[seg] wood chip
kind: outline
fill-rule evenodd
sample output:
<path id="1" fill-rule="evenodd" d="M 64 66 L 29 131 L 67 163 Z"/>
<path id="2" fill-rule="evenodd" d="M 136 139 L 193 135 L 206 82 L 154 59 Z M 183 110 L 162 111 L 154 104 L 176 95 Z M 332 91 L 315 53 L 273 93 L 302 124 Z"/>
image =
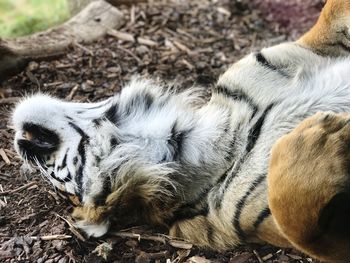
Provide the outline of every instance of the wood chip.
<path id="1" fill-rule="evenodd" d="M 303 257 L 296 255 L 292 254 L 288 254 L 286 255 L 295 260 L 301 260 L 302 258 Z"/>
<path id="2" fill-rule="evenodd" d="M 70 92 L 66 97 L 67 100 L 72 100 L 74 96 L 78 90 L 79 89 L 79 85 L 78 84 L 74 86 Z"/>
<path id="3" fill-rule="evenodd" d="M 134 36 L 128 33 L 127 33 L 112 29 L 109 29 L 107 32 L 107 34 L 116 38 L 123 41 L 132 42 L 133 42 L 134 44 L 135 40 Z"/>
<path id="4" fill-rule="evenodd" d="M 211 263 L 211 261 L 203 257 L 198 256 L 194 256 L 189 259 L 188 260 L 189 263 Z"/>
<path id="5" fill-rule="evenodd" d="M 11 165 L 11 162 L 6 154 L 6 153 L 3 148 L 0 148 L 0 155 L 4 161 L 7 165 Z"/>
<path id="6" fill-rule="evenodd" d="M 138 38 L 137 39 L 138 43 L 143 45 L 150 46 L 155 46 L 159 44 L 149 39 L 144 38 L 140 37 Z"/>
<path id="7" fill-rule="evenodd" d="M 271 259 L 273 256 L 274 255 L 270 253 L 268 254 L 263 257 L 262 258 L 263 262 L 264 261 Z"/>
<path id="8" fill-rule="evenodd" d="M 169 240 L 169 245 L 171 245 L 173 247 L 183 249 L 191 249 L 193 246 L 194 245 L 190 243 L 185 241 L 177 240 Z"/>

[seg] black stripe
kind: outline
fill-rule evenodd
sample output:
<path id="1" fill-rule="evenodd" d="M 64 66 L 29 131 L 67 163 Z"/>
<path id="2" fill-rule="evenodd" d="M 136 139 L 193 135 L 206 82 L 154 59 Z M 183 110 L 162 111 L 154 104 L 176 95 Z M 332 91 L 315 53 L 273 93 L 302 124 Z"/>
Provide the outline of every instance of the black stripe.
<path id="1" fill-rule="evenodd" d="M 173 153 L 173 160 L 178 161 L 181 159 L 182 151 L 184 142 L 188 135 L 192 130 L 193 129 L 183 130 L 181 131 L 177 130 L 177 123 L 175 122 L 171 130 L 170 138 L 167 140 L 168 144 L 172 147 Z M 166 160 L 169 161 L 171 160 Z"/>
<path id="2" fill-rule="evenodd" d="M 111 137 L 110 141 L 110 145 L 112 150 L 120 143 L 116 137 Z"/>
<path id="3" fill-rule="evenodd" d="M 61 170 L 66 167 L 67 163 L 67 157 L 69 149 L 70 148 L 68 148 L 62 161 L 61 166 L 60 164 L 57 168 L 57 170 Z"/>
<path id="4" fill-rule="evenodd" d="M 110 177 L 106 176 L 108 177 L 104 178 L 102 190 L 99 193 L 99 194 L 94 197 L 94 199 L 95 205 L 100 206 L 106 205 L 105 204 L 106 199 L 111 192 L 111 182 Z"/>
<path id="5" fill-rule="evenodd" d="M 85 141 L 86 141 L 84 137 L 82 137 L 79 143 L 78 147 L 78 151 L 79 155 L 81 158 L 81 162 L 77 172 L 76 178 L 76 182 L 78 187 L 79 192 L 81 190 L 82 192 L 82 185 L 83 171 L 86 161 L 85 145 Z M 83 193 L 78 192 L 81 194 Z"/>
<path id="6" fill-rule="evenodd" d="M 270 104 L 263 112 L 259 118 L 248 132 L 247 143 L 245 153 L 240 156 L 237 161 L 233 163 L 231 167 L 220 177 L 219 182 L 223 182 L 222 186 L 220 186 L 220 193 L 216 196 L 215 205 L 217 209 L 220 209 L 222 201 L 224 194 L 231 183 L 235 177 L 236 177 L 240 170 L 242 165 L 251 152 L 260 136 L 261 130 L 264 124 L 265 119 L 272 108 L 273 108 L 274 104 Z"/>
<path id="7" fill-rule="evenodd" d="M 254 54 L 256 55 L 255 56 L 257 61 L 258 62 L 264 67 L 270 70 L 278 72 L 281 75 L 285 77 L 289 77 L 289 75 L 285 72 L 279 68 L 278 68 L 266 59 L 266 57 L 261 53 L 263 52 L 258 52 Z"/>
<path id="8" fill-rule="evenodd" d="M 56 176 L 54 172 L 51 172 L 50 176 L 54 179 L 61 183 L 66 183 L 71 181 L 72 179 L 71 173 L 69 171 L 67 175 L 64 179 L 60 179 L 62 178 Z"/>
<path id="9" fill-rule="evenodd" d="M 72 176 L 70 172 L 68 170 L 68 173 L 66 177 L 65 179 L 64 177 L 64 181 L 66 182 L 70 182 L 72 180 Z"/>
<path id="10" fill-rule="evenodd" d="M 118 120 L 117 112 L 118 108 L 117 104 L 113 104 L 104 114 L 104 117 L 114 124 L 117 124 Z"/>
<path id="11" fill-rule="evenodd" d="M 199 208 L 193 205 L 184 205 L 182 206 L 174 212 L 172 218 L 166 221 L 166 224 L 170 226 L 174 223 L 180 221 L 191 219 L 192 219 L 198 216 L 207 216 L 209 212 L 209 207 L 207 203 L 206 203 L 201 207 Z"/>
<path id="12" fill-rule="evenodd" d="M 128 102 L 123 109 L 126 115 L 130 115 L 131 113 L 137 109 L 141 109 L 142 106 L 143 108 L 142 110 L 146 111 L 149 110 L 152 105 L 154 101 L 154 99 L 152 95 L 147 92 L 142 92 L 135 94 Z"/>
<path id="13" fill-rule="evenodd" d="M 208 222 L 207 235 L 207 239 L 209 244 L 213 244 L 214 242 L 214 231 L 213 226 L 209 223 Z"/>
<path id="14" fill-rule="evenodd" d="M 54 172 L 51 172 L 50 176 L 54 179 L 61 183 L 65 183 L 64 179 L 62 179 L 56 176 Z"/>
<path id="15" fill-rule="evenodd" d="M 273 108 L 274 104 L 270 104 L 263 112 L 262 114 L 249 131 L 248 134 L 248 140 L 246 148 L 246 153 L 248 154 L 254 147 L 260 135 L 262 127 L 263 127 L 266 117 L 272 108 Z"/>
<path id="16" fill-rule="evenodd" d="M 259 229 L 257 228 L 263 223 L 265 219 L 269 217 L 271 215 L 271 211 L 270 211 L 269 207 L 264 208 L 262 211 L 261 211 L 253 225 L 255 229 Z"/>
<path id="17" fill-rule="evenodd" d="M 84 138 L 88 138 L 89 137 L 79 126 L 72 122 L 68 122 L 69 125 Z"/>
<path id="18" fill-rule="evenodd" d="M 86 162 L 86 158 L 85 145 L 89 141 L 89 137 L 80 127 L 75 124 L 71 122 L 69 122 L 69 125 L 78 132 L 81 136 L 81 138 L 78 147 L 78 153 L 81 158 L 81 162 L 79 167 L 77 171 L 76 177 L 76 181 L 78 188 L 78 194 L 80 200 L 82 198 L 83 190 L 82 186 L 83 180 L 83 170 Z"/>
<path id="19" fill-rule="evenodd" d="M 220 94 L 223 94 L 228 97 L 234 100 L 242 101 L 246 103 L 252 108 L 253 112 L 252 116 L 253 115 L 254 116 L 258 109 L 258 107 L 257 105 L 252 98 L 248 96 L 245 92 L 242 91 L 242 89 L 232 89 L 232 90 L 222 85 L 217 85 L 214 91 Z"/>
<path id="20" fill-rule="evenodd" d="M 263 175 L 261 175 L 254 181 L 245 194 L 237 203 L 232 223 L 236 231 L 238 238 L 243 242 L 245 238 L 245 234 L 240 224 L 240 218 L 244 207 L 245 207 L 247 200 L 249 197 L 261 183 L 265 180 L 266 176 L 264 173 Z"/>
<path id="21" fill-rule="evenodd" d="M 209 193 L 213 186 L 209 186 L 209 187 L 203 190 L 196 198 L 196 199 L 190 202 L 182 204 L 173 214 L 173 217 L 167 221 L 167 223 L 170 227 L 174 222 L 181 221 L 187 219 L 191 219 L 197 216 L 207 216 L 209 212 L 209 206 L 207 202 L 207 197 Z"/>

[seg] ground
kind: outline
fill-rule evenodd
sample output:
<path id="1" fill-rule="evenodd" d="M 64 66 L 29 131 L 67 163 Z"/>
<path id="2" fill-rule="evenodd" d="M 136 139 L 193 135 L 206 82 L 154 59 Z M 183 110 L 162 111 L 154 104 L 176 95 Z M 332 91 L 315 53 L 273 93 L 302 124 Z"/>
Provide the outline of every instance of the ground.
<path id="1" fill-rule="evenodd" d="M 26 70 L 0 85 L 0 200 L 0 262 L 173 262 L 229 262 L 233 263 L 254 262 L 316 262 L 294 250 L 277 248 L 269 246 L 247 245 L 225 253 L 217 253 L 200 250 L 188 243 L 171 240 L 144 227 L 129 229 L 104 238 L 87 240 L 69 225 L 69 213 L 72 208 L 65 199 L 38 175 L 37 171 L 29 173 L 21 169 L 21 161 L 12 147 L 13 133 L 9 119 L 15 102 L 24 95 L 39 91 L 51 93 L 67 100 L 82 101 L 97 101 L 110 96 L 117 91 L 133 76 L 138 75 L 170 81 L 185 88 L 195 83 L 202 84 L 213 82 L 231 64 L 249 52 L 284 41 L 294 39 L 313 24 L 322 6 L 322 0 L 298 0 L 282 1 L 276 0 L 254 1 L 225 0 L 220 1 L 198 0 L 194 1 L 159 1 L 134 7 L 121 7 L 126 19 L 123 27 L 111 32 L 108 36 L 93 44 L 77 44 L 62 58 L 50 62 L 30 63 Z"/>

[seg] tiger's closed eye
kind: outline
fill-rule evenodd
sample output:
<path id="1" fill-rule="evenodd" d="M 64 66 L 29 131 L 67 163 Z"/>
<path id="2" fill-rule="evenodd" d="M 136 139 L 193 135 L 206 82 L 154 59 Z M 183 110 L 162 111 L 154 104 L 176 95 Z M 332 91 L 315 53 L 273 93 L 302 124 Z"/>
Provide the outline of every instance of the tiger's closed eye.
<path id="1" fill-rule="evenodd" d="M 33 139 L 33 134 L 27 131 L 24 131 L 22 135 L 23 138 L 30 141 Z"/>

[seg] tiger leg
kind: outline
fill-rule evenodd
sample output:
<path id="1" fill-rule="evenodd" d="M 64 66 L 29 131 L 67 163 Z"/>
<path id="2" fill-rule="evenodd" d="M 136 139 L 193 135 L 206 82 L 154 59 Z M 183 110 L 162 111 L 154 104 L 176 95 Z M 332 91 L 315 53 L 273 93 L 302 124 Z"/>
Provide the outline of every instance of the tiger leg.
<path id="1" fill-rule="evenodd" d="M 350 0 L 328 0 L 325 5 L 321 13 L 317 22 L 313 27 L 296 42 L 304 46 L 311 49 L 319 54 L 329 56 L 343 56 L 349 55 L 350 51 Z"/>
<path id="2" fill-rule="evenodd" d="M 268 183 L 269 205 L 273 216 L 280 230 L 293 245 L 302 251 L 321 260 L 333 262 L 349 262 L 350 256 L 350 159 L 350 114 L 319 113 L 303 121 L 295 130 L 281 138 L 273 147 L 269 170 Z"/>
<path id="3" fill-rule="evenodd" d="M 191 242 L 201 247 L 208 248 L 219 251 L 223 251 L 243 243 L 265 243 L 267 242 L 282 247 L 291 247 L 290 243 L 286 240 L 277 227 L 272 217 L 268 218 L 261 223 L 258 229 L 253 227 L 256 217 L 247 215 L 242 222 L 242 227 L 247 230 L 245 237 L 242 239 L 237 232 L 232 223 L 232 207 L 225 209 L 225 206 L 222 210 L 210 209 L 207 215 L 201 215 L 191 218 L 177 221 L 171 226 L 169 234 L 174 237 L 180 238 Z"/>
<path id="4" fill-rule="evenodd" d="M 238 245 L 240 242 L 234 234 L 232 227 L 224 225 L 224 222 L 220 220 L 209 215 L 206 216 L 200 215 L 190 219 L 181 220 L 174 223 L 171 227 L 169 233 L 170 236 L 180 238 L 188 241 L 200 247 L 207 248 L 219 251 L 223 251 L 231 247 Z"/>

